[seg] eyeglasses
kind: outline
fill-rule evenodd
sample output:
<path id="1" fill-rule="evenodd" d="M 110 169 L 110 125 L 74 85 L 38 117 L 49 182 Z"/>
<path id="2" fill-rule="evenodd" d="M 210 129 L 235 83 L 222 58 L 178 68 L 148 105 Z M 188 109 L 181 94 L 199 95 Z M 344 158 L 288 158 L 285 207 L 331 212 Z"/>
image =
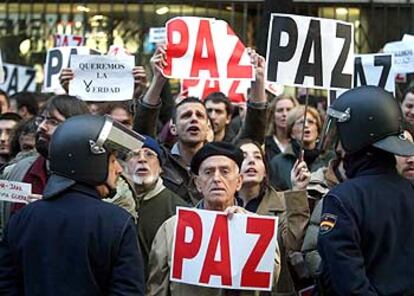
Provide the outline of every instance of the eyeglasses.
<path id="1" fill-rule="evenodd" d="M 62 122 L 52 117 L 42 116 L 36 116 L 35 120 L 34 122 L 36 126 L 40 126 L 45 120 L 46 125 L 54 127 L 58 126 L 58 125 Z"/>
<path id="2" fill-rule="evenodd" d="M 132 151 L 127 154 L 127 160 L 129 160 L 133 158 L 137 158 L 141 157 L 141 154 L 145 159 L 150 160 L 155 159 L 157 158 L 157 154 L 149 150 L 140 150 L 138 151 Z"/>

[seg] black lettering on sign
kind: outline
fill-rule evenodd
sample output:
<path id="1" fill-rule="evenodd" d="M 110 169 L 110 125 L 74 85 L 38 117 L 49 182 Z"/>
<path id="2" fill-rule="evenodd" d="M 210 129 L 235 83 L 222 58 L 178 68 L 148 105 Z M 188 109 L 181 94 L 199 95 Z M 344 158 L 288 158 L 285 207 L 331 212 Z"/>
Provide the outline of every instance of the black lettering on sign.
<path id="1" fill-rule="evenodd" d="M 63 59 L 61 51 L 57 49 L 53 50 L 50 50 L 48 55 L 49 59 L 47 62 L 47 72 L 48 74 L 46 78 L 46 87 L 51 87 L 52 80 L 52 76 L 58 74 L 59 74 L 62 69 L 62 63 L 63 63 L 62 59 Z"/>
<path id="2" fill-rule="evenodd" d="M 375 56 L 374 59 L 374 66 L 381 66 L 383 67 L 379 81 L 378 86 L 384 89 L 385 89 L 386 83 L 388 79 L 389 74 L 391 69 L 392 63 L 392 57 L 389 55 L 384 55 L 382 56 Z"/>
<path id="3" fill-rule="evenodd" d="M 352 39 L 353 39 L 351 26 L 340 23 L 337 23 L 336 30 L 336 38 L 344 38 L 344 44 L 342 50 L 338 59 L 332 71 L 331 76 L 331 87 L 336 88 L 352 88 L 352 74 L 346 74 L 342 73 L 345 64 L 348 56 Z"/>
<path id="4" fill-rule="evenodd" d="M 18 74 L 17 67 L 14 67 L 13 72 L 12 70 L 11 76 L 9 81 L 9 85 L 7 89 L 7 93 L 13 93 L 13 94 L 18 92 Z"/>
<path id="5" fill-rule="evenodd" d="M 26 71 L 25 72 L 28 78 L 26 84 L 24 86 L 22 91 L 28 91 L 28 89 L 31 84 L 35 78 L 36 71 L 32 69 L 26 69 Z"/>
<path id="6" fill-rule="evenodd" d="M 323 86 L 322 54 L 320 22 L 319 20 L 311 20 L 310 23 L 303 50 L 300 60 L 295 80 L 295 84 L 303 84 L 306 76 L 314 78 L 314 84 L 317 86 Z M 312 47 L 313 49 L 313 63 L 309 63 Z"/>
<path id="7" fill-rule="evenodd" d="M 270 43 L 268 46 L 268 50 L 270 50 L 269 57 L 267 73 L 267 79 L 270 81 L 277 81 L 277 77 L 278 67 L 279 62 L 286 62 L 290 60 L 294 55 L 296 49 L 298 38 L 298 29 L 296 23 L 293 19 L 289 17 L 275 16 L 272 23 L 272 31 Z M 287 33 L 288 37 L 288 43 L 284 46 L 280 45 L 282 33 L 283 32 Z"/>
<path id="8" fill-rule="evenodd" d="M 357 57 L 355 58 L 354 67 L 355 65 L 354 74 L 354 86 L 355 88 L 358 84 L 358 79 L 359 77 L 360 85 L 364 86 L 367 85 L 366 77 L 365 74 L 362 63 L 361 57 Z"/>
<path id="9" fill-rule="evenodd" d="M 77 55 L 77 50 L 76 48 L 72 48 L 70 52 L 69 57 L 67 68 L 70 68 L 71 63 L 71 59 L 72 55 Z"/>

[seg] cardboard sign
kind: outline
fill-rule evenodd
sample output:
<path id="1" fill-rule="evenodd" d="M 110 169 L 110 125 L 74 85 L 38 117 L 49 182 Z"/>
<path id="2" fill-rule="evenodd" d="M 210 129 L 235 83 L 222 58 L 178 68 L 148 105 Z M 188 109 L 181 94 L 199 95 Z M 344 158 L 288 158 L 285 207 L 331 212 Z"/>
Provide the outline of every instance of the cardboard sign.
<path id="1" fill-rule="evenodd" d="M 355 64 L 354 66 L 355 70 L 353 83 L 354 87 L 369 85 L 380 87 L 395 95 L 395 80 L 396 74 L 393 65 L 394 58 L 392 54 L 387 54 L 383 53 L 381 54 L 373 54 L 355 55 Z M 347 90 L 331 90 L 329 94 L 329 102 L 331 103 Z"/>
<path id="2" fill-rule="evenodd" d="M 164 43 L 166 39 L 166 31 L 165 27 L 151 27 L 149 31 L 149 42 L 154 43 Z"/>
<path id="3" fill-rule="evenodd" d="M 130 100 L 133 98 L 134 86 L 134 80 L 132 72 L 132 68 L 134 67 L 135 59 L 133 56 L 125 56 L 119 57 L 87 55 L 77 55 L 72 57 L 71 65 L 74 75 L 74 79 L 69 82 L 69 94 L 77 96 L 86 101 L 117 101 Z"/>
<path id="4" fill-rule="evenodd" d="M 277 217 L 235 214 L 231 220 L 222 212 L 182 208 L 178 208 L 176 227 L 174 236 L 173 255 L 170 276 L 171 281 L 210 287 L 238 289 L 261 290 L 271 290 L 277 242 Z"/>
<path id="5" fill-rule="evenodd" d="M 32 185 L 29 183 L 15 182 L 3 180 L 0 180 L 0 200 L 3 201 L 13 202 L 20 203 L 29 203 L 30 201 L 29 195 L 32 193 Z"/>
<path id="6" fill-rule="evenodd" d="M 394 68 L 396 73 L 410 73 L 414 72 L 414 40 L 410 40 L 404 41 L 399 41 L 387 43 L 384 47 L 384 53 L 394 53 Z"/>
<path id="7" fill-rule="evenodd" d="M 85 39 L 83 36 L 73 35 L 59 34 L 55 34 L 54 37 L 54 41 L 55 47 L 72 46 L 83 46 L 85 41 Z"/>
<path id="8" fill-rule="evenodd" d="M 250 80 L 254 79 L 253 69 L 245 47 L 230 27 L 225 21 L 207 18 L 189 17 L 178 17 L 170 20 L 166 23 L 167 41 L 167 65 L 163 70 L 165 76 L 171 78 L 186 79 L 191 78 L 217 80 L 225 79 Z"/>
<path id="9" fill-rule="evenodd" d="M 79 54 L 99 54 L 99 52 L 90 49 L 86 47 L 56 47 L 48 50 L 44 70 L 45 68 L 45 75 L 43 89 L 44 92 L 54 92 L 58 94 L 64 94 L 65 90 L 61 86 L 59 80 L 59 76 L 62 69 L 70 67 L 70 62 L 71 56 Z"/>
<path id="10" fill-rule="evenodd" d="M 395 78 L 396 74 L 393 65 L 393 54 L 365 54 L 363 55 L 355 55 L 355 62 L 354 87 L 368 85 L 372 85 L 380 87 L 391 93 L 395 94 Z"/>
<path id="11" fill-rule="evenodd" d="M 5 77 L 4 83 L 0 84 L 0 89 L 4 90 L 9 96 L 10 96 L 18 92 L 27 91 L 33 92 L 36 91 L 36 80 L 35 82 L 36 70 L 33 68 L 19 65 L 9 64 L 5 63 L 2 68 L 4 75 L 4 79 Z"/>
<path id="12" fill-rule="evenodd" d="M 247 101 L 247 91 L 251 86 L 251 82 L 248 80 L 207 80 L 189 79 L 185 79 L 181 81 L 181 92 L 188 89 L 188 96 L 194 96 L 204 100 L 205 97 L 214 92 L 221 92 L 228 96 L 231 102 L 235 103 L 239 103 Z"/>
<path id="13" fill-rule="evenodd" d="M 270 23 L 266 59 L 266 80 L 286 85 L 324 89 L 347 89 L 352 87 L 353 75 L 354 44 L 353 37 L 353 24 L 334 20 L 294 15 L 278 14 L 272 14 Z"/>
<path id="14" fill-rule="evenodd" d="M 5 79 L 5 74 L 3 69 L 3 65 L 1 51 L 0 52 L 0 84 L 3 83 L 4 83 Z"/>
<path id="15" fill-rule="evenodd" d="M 111 45 L 107 54 L 109 56 L 118 56 L 116 57 L 123 56 L 131 56 L 131 55 L 124 47 L 116 45 Z"/>

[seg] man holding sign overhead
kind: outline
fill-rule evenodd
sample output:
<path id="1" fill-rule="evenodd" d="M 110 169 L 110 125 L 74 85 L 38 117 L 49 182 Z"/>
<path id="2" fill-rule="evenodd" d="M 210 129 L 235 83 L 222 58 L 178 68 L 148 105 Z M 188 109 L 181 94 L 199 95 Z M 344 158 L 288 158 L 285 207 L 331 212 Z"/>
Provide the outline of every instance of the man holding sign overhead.
<path id="1" fill-rule="evenodd" d="M 165 222 L 158 231 L 153 243 L 150 255 L 149 266 L 150 273 L 147 285 L 147 294 L 160 296 L 167 295 L 232 295 L 237 292 L 241 295 L 258 295 L 257 290 L 270 290 L 275 288 L 280 271 L 280 258 L 276 241 L 277 225 L 277 220 L 272 217 L 251 216 L 240 223 L 245 226 L 234 232 L 234 227 L 238 227 L 231 221 L 242 219 L 239 214 L 247 214 L 246 210 L 239 206 L 239 202 L 235 195 L 242 185 L 242 177 L 240 173 L 240 169 L 243 159 L 243 154 L 241 150 L 230 144 L 219 142 L 213 142 L 207 144 L 197 152 L 192 161 L 191 168 L 192 172 L 197 175 L 196 180 L 197 188 L 204 196 L 196 208 L 211 211 L 216 211 L 212 221 L 207 217 L 202 219 L 203 213 L 180 209 L 177 216 L 171 218 Z M 228 289 L 247 290 L 245 291 L 236 291 Z M 213 229 L 209 228 L 214 223 Z M 239 240 L 244 237 L 244 241 Z"/>

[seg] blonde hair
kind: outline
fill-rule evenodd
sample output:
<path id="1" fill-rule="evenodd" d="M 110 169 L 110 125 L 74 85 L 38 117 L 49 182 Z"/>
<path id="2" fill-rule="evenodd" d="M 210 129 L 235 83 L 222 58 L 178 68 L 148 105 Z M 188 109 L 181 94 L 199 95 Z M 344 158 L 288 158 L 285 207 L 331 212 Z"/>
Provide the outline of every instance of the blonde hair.
<path id="1" fill-rule="evenodd" d="M 270 104 L 268 109 L 267 118 L 267 123 L 266 134 L 267 136 L 271 136 L 275 133 L 276 129 L 275 120 L 275 116 L 276 106 L 279 101 L 284 100 L 290 100 L 293 104 L 294 107 L 298 106 L 299 104 L 297 100 L 293 96 L 285 95 L 282 94 L 274 99 Z"/>
<path id="2" fill-rule="evenodd" d="M 303 117 L 305 113 L 305 107 L 304 105 L 300 105 L 290 110 L 287 116 L 287 132 L 290 137 L 292 135 L 291 134 L 293 126 L 297 120 Z M 322 127 L 322 122 L 320 116 L 318 112 L 314 107 L 308 106 L 307 111 L 308 114 L 315 118 L 318 130 L 318 135 L 320 134 Z"/>

